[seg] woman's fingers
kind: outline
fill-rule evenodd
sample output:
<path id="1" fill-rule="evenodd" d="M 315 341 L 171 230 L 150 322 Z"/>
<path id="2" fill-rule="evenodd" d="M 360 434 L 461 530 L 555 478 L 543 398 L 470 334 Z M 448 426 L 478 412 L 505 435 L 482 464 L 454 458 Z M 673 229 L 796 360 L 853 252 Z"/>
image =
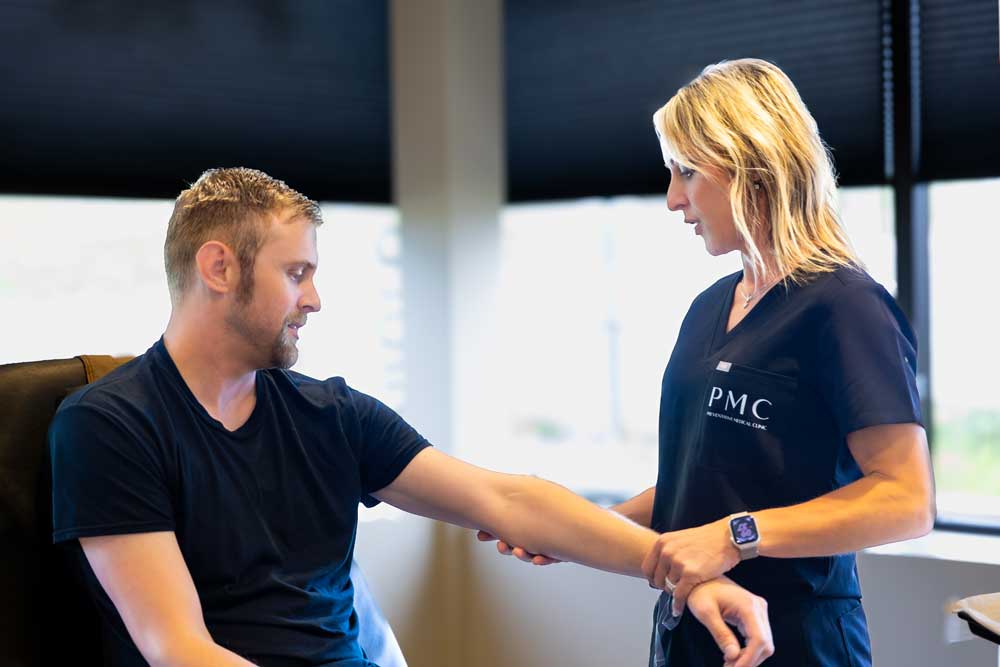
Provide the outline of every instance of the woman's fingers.
<path id="1" fill-rule="evenodd" d="M 503 555 L 513 555 L 522 561 L 537 565 L 548 565 L 561 562 L 560 560 L 540 554 L 531 553 L 520 547 L 514 547 L 490 533 L 480 529 L 477 533 L 477 539 L 482 542 L 493 541 L 497 542 L 497 551 Z"/>

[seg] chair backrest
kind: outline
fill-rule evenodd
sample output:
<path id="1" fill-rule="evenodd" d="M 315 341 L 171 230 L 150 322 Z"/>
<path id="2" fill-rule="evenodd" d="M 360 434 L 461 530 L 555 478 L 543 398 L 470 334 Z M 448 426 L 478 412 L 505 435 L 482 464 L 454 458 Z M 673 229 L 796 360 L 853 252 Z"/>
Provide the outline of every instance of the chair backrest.
<path id="1" fill-rule="evenodd" d="M 97 612 L 75 573 L 67 552 L 51 546 L 51 476 L 47 460 L 47 433 L 49 424 L 59 404 L 72 389 L 88 382 L 84 360 L 72 358 L 0 366 L 0 535 L 0 590 L 4 591 L 4 604 L 0 605 L 0 652 L 11 667 L 30 667 L 61 664 L 99 665 L 103 663 Z"/>
<path id="2" fill-rule="evenodd" d="M 129 359 L 104 356 L 83 356 L 74 358 L 0 365 L 0 590 L 3 594 L 0 610 L 0 652 L 3 667 L 47 667 L 51 665 L 104 665 L 99 617 L 89 595 L 80 582 L 67 550 L 54 547 L 51 542 L 51 472 L 48 462 L 47 431 L 58 405 L 74 389 L 97 379 Z M 368 657 L 383 667 L 407 667 L 392 630 L 375 603 L 360 569 L 352 566 L 356 610 L 359 618 L 360 642 Z"/>

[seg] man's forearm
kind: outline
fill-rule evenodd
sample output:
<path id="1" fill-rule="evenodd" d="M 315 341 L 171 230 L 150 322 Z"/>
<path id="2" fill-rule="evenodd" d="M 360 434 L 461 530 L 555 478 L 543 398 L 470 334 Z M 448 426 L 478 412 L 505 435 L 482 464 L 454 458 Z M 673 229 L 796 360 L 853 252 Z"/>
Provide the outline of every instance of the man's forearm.
<path id="1" fill-rule="evenodd" d="M 559 559 L 630 576 L 643 577 L 641 565 L 656 539 L 657 534 L 613 512 L 599 507 L 559 485 L 532 477 L 511 476 L 504 492 L 504 503 L 495 520 L 497 525 L 488 527 L 500 538 L 534 553 L 542 553 Z"/>

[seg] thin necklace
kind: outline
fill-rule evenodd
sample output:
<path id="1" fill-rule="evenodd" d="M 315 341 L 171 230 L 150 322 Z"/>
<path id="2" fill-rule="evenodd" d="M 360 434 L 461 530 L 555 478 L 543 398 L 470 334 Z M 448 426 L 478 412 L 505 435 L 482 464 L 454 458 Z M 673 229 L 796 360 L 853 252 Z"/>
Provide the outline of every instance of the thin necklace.
<path id="1" fill-rule="evenodd" d="M 748 294 L 746 292 L 746 288 L 744 283 L 741 279 L 740 285 L 743 289 L 744 293 L 743 300 L 744 298 L 743 308 L 745 309 L 749 308 L 751 302 L 767 289 L 778 281 L 774 280 L 760 287 L 752 293 Z"/>

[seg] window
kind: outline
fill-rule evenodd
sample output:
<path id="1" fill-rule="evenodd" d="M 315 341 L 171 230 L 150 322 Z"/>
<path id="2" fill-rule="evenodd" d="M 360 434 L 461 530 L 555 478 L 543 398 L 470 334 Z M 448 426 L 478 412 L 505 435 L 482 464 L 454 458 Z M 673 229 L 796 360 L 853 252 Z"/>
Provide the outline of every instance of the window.
<path id="1" fill-rule="evenodd" d="M 855 188 L 842 188 L 838 193 L 840 214 L 852 242 L 871 276 L 885 287 L 892 295 L 897 295 L 896 260 L 896 243 L 895 239 L 893 193 L 890 187 L 859 187 Z"/>
<path id="2" fill-rule="evenodd" d="M 173 201 L 161 200 L 4 196 L 0 200 L 0 310 L 4 315 L 0 363 L 70 357 L 79 354 L 138 354 L 144 352 L 164 331 L 171 312 L 161 252 Z M 318 232 L 321 263 L 316 279 L 324 310 L 312 316 L 302 335 L 300 360 L 295 370 L 320 377 L 343 375 L 353 385 L 393 405 L 402 401 L 404 388 L 400 358 L 400 287 L 398 213 L 390 207 L 323 204 L 325 223 Z"/>
<path id="3" fill-rule="evenodd" d="M 0 347 L 0 363 L 70 357 L 79 354 L 137 354 L 146 350 L 165 329 L 170 312 L 162 255 L 163 241 L 173 202 L 166 200 L 117 200 L 92 198 L 0 196 L 0 308 L 4 314 L 3 343 Z"/>
<path id="4" fill-rule="evenodd" d="M 502 271 L 499 304 L 503 363 L 499 379 L 508 413 L 493 442 L 475 455 L 476 462 L 487 467 L 533 473 L 559 482 L 581 492 L 608 497 L 635 493 L 655 484 L 657 465 L 657 427 L 661 378 L 683 318 L 692 300 L 718 278 L 741 268 L 738 254 L 712 258 L 678 213 L 669 212 L 662 197 L 621 198 L 509 206 L 502 216 Z M 873 275 L 893 291 L 895 267 L 891 193 L 885 187 L 842 190 L 839 204 L 850 234 Z"/>
<path id="5" fill-rule="evenodd" d="M 295 370 L 314 377 L 343 376 L 351 386 L 374 396 L 393 407 L 401 405 L 405 397 L 404 371 L 402 364 L 402 307 L 399 220 L 398 210 L 387 206 L 330 204 L 322 205 L 324 222 L 318 231 L 319 268 L 316 274 L 316 284 L 322 303 L 321 311 L 310 316 L 299 345 L 300 357 Z"/>
<path id="6" fill-rule="evenodd" d="M 929 191 L 931 323 L 931 372 L 933 423 L 933 455 L 937 486 L 939 515 L 941 519 L 990 520 L 1000 523 L 1000 383 L 1000 359 L 991 347 L 998 339 L 1000 316 L 991 283 L 982 284 L 990 275 L 1000 238 L 1000 231 L 991 212 L 1000 198 L 1000 179 L 931 184 Z"/>

